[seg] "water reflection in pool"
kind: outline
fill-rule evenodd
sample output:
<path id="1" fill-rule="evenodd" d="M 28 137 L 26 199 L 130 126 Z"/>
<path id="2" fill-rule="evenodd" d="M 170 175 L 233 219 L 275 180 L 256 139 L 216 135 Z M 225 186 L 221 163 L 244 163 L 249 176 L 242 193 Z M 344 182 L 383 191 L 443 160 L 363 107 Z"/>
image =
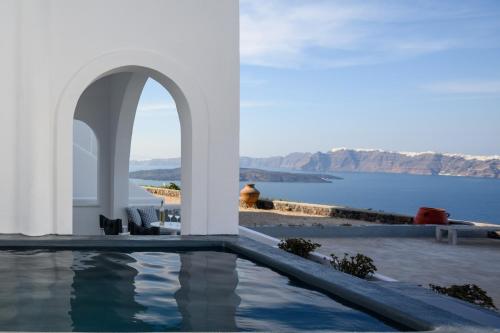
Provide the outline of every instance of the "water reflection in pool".
<path id="1" fill-rule="evenodd" d="M 264 331 L 322 330 L 395 331 L 391 327 L 367 314 L 340 304 L 322 293 L 312 290 L 271 270 L 231 253 L 211 251 L 165 252 L 73 251 L 50 251 L 46 250 L 18 251 L 2 250 L 0 254 L 0 330 L 45 331 Z"/>

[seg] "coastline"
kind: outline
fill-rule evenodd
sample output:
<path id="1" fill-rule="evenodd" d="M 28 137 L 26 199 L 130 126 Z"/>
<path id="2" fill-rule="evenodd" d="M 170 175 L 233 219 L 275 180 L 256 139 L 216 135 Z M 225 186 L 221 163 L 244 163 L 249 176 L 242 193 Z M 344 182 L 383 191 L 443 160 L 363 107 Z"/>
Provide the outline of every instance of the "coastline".
<path id="1" fill-rule="evenodd" d="M 500 206 L 497 199 L 500 195 L 500 180 L 479 178 L 463 177 L 428 176 L 397 174 L 371 173 L 338 173 L 344 179 L 328 183 L 280 183 L 256 182 L 255 186 L 261 193 L 261 198 L 294 202 L 299 202 L 350 207 L 395 213 L 414 216 L 420 207 L 430 207 L 443 208 L 450 213 L 452 219 L 475 221 L 486 223 L 500 224 Z M 165 181 L 154 181 L 131 179 L 137 185 L 162 185 Z M 246 182 L 240 182 L 240 189 L 244 186 Z M 181 186 L 180 182 L 174 182 Z"/>

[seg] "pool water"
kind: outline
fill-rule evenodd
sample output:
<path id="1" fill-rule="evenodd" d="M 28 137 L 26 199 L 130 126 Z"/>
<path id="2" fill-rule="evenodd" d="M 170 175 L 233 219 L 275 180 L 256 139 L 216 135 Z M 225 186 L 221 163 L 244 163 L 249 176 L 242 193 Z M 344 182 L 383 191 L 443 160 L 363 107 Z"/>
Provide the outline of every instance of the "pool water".
<path id="1" fill-rule="evenodd" d="M 0 331 L 7 331 L 298 331 L 330 330 L 353 331 L 396 331 L 393 327 L 365 313 L 342 304 L 325 295 L 276 272 L 232 253 L 217 251 L 197 251 L 175 252 L 141 251 L 136 252 L 81 250 L 0 250 Z"/>

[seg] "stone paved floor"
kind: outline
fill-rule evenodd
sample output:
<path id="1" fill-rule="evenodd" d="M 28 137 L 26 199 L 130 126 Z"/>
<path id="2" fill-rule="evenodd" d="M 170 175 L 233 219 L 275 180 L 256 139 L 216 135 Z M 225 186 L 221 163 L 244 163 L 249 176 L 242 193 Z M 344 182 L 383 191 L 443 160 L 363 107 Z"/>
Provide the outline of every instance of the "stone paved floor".
<path id="1" fill-rule="evenodd" d="M 324 217 L 312 215 L 302 214 L 295 212 L 286 212 L 275 210 L 245 209 L 240 208 L 239 217 L 239 225 L 250 227 L 255 226 L 269 226 L 273 225 L 294 226 L 331 225 L 340 225 L 344 224 L 357 225 L 369 225 L 378 224 L 378 223 L 354 220 L 338 218 Z"/>
<path id="2" fill-rule="evenodd" d="M 339 256 L 346 252 L 350 254 L 362 253 L 373 258 L 379 273 L 396 279 L 400 281 L 412 282 L 426 286 L 430 283 L 442 285 L 473 283 L 486 290 L 493 299 L 498 308 L 500 308 L 500 240 L 484 239 L 471 239 L 459 238 L 458 246 L 451 246 L 444 242 L 440 243 L 430 238 L 315 238 L 311 240 L 323 245 L 318 251 L 327 255 L 334 253 Z"/>

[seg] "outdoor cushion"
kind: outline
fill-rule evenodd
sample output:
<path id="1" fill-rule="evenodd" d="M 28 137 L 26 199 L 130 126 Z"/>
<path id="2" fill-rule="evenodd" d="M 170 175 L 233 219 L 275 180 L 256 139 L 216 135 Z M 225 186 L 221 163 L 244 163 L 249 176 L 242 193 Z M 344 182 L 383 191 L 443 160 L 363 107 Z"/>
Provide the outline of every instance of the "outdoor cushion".
<path id="1" fill-rule="evenodd" d="M 147 207 L 145 208 L 138 208 L 138 211 L 140 215 L 142 221 L 142 225 L 147 228 L 150 228 L 152 222 L 158 222 L 158 218 L 155 207 Z"/>
<path id="2" fill-rule="evenodd" d="M 131 207 L 127 207 L 126 210 L 127 216 L 129 221 L 132 222 L 138 226 L 142 226 L 141 216 L 140 215 L 137 208 Z"/>

